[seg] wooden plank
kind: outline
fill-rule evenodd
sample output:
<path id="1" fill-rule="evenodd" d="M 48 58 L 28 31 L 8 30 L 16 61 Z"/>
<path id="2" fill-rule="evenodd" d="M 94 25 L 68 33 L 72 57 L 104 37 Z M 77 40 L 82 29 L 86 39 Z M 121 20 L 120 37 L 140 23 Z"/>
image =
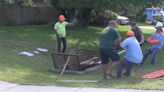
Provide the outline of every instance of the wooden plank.
<path id="1" fill-rule="evenodd" d="M 66 68 L 66 66 L 67 66 L 70 59 L 70 55 L 67 59 L 67 60 L 60 74 L 60 76 L 62 76 Z"/>
<path id="2" fill-rule="evenodd" d="M 74 56 L 78 56 L 80 54 L 76 54 L 66 53 L 51 53 L 54 55 L 61 55 Z"/>
<path id="3" fill-rule="evenodd" d="M 95 60 L 93 59 L 98 59 L 98 57 L 94 57 L 92 58 L 91 58 L 87 60 L 80 63 L 80 65 L 90 63 L 88 62 Z"/>

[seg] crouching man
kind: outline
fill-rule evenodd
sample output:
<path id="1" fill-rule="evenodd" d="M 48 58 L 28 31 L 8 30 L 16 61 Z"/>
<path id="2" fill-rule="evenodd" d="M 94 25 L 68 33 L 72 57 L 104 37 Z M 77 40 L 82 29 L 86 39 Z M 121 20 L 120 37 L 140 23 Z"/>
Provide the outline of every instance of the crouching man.
<path id="1" fill-rule="evenodd" d="M 127 37 L 120 45 L 125 51 L 125 56 L 123 60 L 121 60 L 119 66 L 118 64 L 117 74 L 117 78 L 121 78 L 122 77 L 122 73 L 125 68 L 125 73 L 124 71 L 123 75 L 128 76 L 132 75 L 131 74 L 131 70 L 133 65 L 136 64 L 140 64 L 142 62 L 143 56 L 141 48 L 139 43 L 135 37 L 134 36 L 134 32 L 132 31 L 128 31 L 127 33 Z"/>

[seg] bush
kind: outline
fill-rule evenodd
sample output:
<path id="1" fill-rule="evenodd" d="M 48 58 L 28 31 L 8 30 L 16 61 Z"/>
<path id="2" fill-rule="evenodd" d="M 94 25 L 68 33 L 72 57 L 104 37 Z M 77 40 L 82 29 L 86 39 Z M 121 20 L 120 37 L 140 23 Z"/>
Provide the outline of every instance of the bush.
<path id="1" fill-rule="evenodd" d="M 139 22 L 146 22 L 146 15 L 144 13 L 143 15 L 144 9 L 140 11 L 136 14 L 136 21 Z"/>
<path id="2" fill-rule="evenodd" d="M 4 0 L 0 0 L 0 4 L 3 4 L 4 2 Z"/>
<path id="3" fill-rule="evenodd" d="M 33 0 L 22 0 L 22 4 L 26 6 L 33 6 Z"/>
<path id="4" fill-rule="evenodd" d="M 104 17 L 110 20 L 116 20 L 118 15 L 117 13 L 107 10 L 104 11 L 104 16 L 103 15 L 102 13 L 103 18 Z"/>
<path id="5" fill-rule="evenodd" d="M 109 10 L 101 11 L 97 11 L 93 10 L 91 13 L 91 17 L 90 22 L 91 24 L 102 25 L 107 25 L 109 20 L 116 20 L 118 15 L 118 14 L 114 12 Z"/>
<path id="6" fill-rule="evenodd" d="M 48 5 L 51 5 L 51 0 L 44 0 L 44 3 Z"/>
<path id="7" fill-rule="evenodd" d="M 15 4 L 16 0 L 4 0 L 4 2 L 2 3 L 9 4 Z"/>
<path id="8" fill-rule="evenodd" d="M 138 15 L 140 16 L 136 16 L 136 21 L 139 22 L 146 22 L 146 15 Z"/>
<path id="9" fill-rule="evenodd" d="M 3 4 L 7 4 L 11 5 L 12 4 L 17 4 L 27 6 L 33 6 L 33 0 L 0 0 L 0 3 Z"/>
<path id="10" fill-rule="evenodd" d="M 136 21 L 136 15 L 129 15 L 126 17 L 128 17 L 130 21 Z"/>

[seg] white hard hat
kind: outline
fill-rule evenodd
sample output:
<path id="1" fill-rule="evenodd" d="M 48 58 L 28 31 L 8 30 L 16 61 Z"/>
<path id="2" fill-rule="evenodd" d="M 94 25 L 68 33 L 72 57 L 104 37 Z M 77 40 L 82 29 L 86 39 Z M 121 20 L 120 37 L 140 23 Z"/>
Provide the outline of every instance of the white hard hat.
<path id="1" fill-rule="evenodd" d="M 163 23 L 161 22 L 157 22 L 155 27 L 163 27 Z"/>

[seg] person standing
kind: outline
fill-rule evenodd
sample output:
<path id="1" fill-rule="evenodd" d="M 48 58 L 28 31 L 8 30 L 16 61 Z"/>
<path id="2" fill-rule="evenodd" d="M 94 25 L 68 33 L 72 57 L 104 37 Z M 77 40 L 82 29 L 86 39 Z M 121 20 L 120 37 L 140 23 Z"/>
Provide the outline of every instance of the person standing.
<path id="1" fill-rule="evenodd" d="M 117 78 L 121 78 L 122 77 L 122 73 L 125 68 L 125 73 L 123 73 L 123 75 L 130 76 L 131 76 L 132 65 L 133 66 L 135 64 L 140 64 L 142 62 L 143 56 L 141 48 L 139 43 L 136 38 L 135 36 L 134 38 L 135 35 L 133 31 L 128 31 L 127 34 L 127 38 L 120 44 L 123 49 L 125 50 L 125 55 L 123 60 L 121 60 L 119 66 L 118 64 L 117 73 Z"/>
<path id="2" fill-rule="evenodd" d="M 108 77 L 112 77 L 112 71 L 116 66 L 118 63 L 120 59 L 120 58 L 116 50 L 116 46 L 117 47 L 120 45 L 121 39 L 120 35 L 116 28 L 117 24 L 116 22 L 112 20 L 113 21 L 109 21 L 108 27 L 105 28 L 102 32 L 100 39 L 99 47 L 100 53 L 102 64 L 103 79 L 108 79 Z M 109 59 L 113 60 L 112 61 L 112 62 L 109 66 Z"/>
<path id="3" fill-rule="evenodd" d="M 158 21 L 155 27 L 156 28 L 156 32 L 153 32 L 151 36 L 151 37 L 148 38 L 147 42 L 151 44 L 151 45 L 146 51 L 144 55 L 143 61 L 142 65 L 144 62 L 151 53 L 152 53 L 152 56 L 151 65 L 155 65 L 156 61 L 156 56 L 158 52 L 162 49 L 164 42 L 164 33 L 162 27 L 163 27 L 163 23 L 159 22 Z"/>
<path id="4" fill-rule="evenodd" d="M 141 45 L 144 43 L 144 36 L 141 30 L 135 22 L 131 22 L 130 25 L 132 28 L 131 30 L 134 32 L 136 38 Z"/>
<path id="5" fill-rule="evenodd" d="M 61 53 L 65 53 L 66 51 L 67 44 L 66 33 L 66 26 L 70 25 L 68 26 L 74 26 L 74 23 L 70 23 L 65 21 L 65 16 L 64 15 L 60 15 L 58 18 L 59 21 L 55 24 L 54 29 L 56 33 L 58 46 L 58 52 Z"/>

